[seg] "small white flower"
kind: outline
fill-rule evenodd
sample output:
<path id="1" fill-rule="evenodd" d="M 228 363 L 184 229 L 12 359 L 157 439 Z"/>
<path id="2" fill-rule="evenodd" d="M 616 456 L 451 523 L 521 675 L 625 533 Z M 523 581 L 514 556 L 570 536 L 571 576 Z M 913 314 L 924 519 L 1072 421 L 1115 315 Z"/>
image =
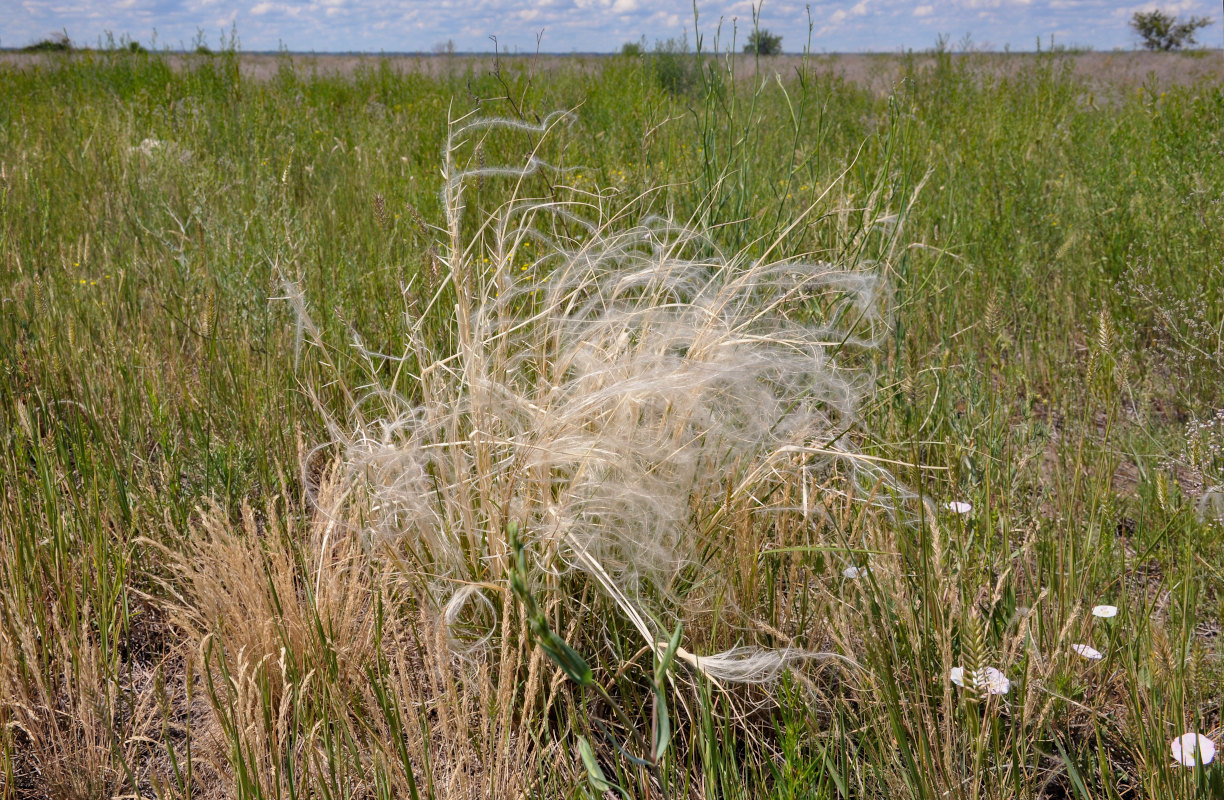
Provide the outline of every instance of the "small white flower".
<path id="1" fill-rule="evenodd" d="M 952 501 L 945 504 L 945 508 L 956 514 L 965 515 L 971 513 L 973 509 L 972 505 L 968 503 L 959 501 Z"/>
<path id="2" fill-rule="evenodd" d="M 866 576 L 870 570 L 867 566 L 860 567 L 852 566 L 847 566 L 842 572 L 844 577 L 851 580 Z"/>
<path id="3" fill-rule="evenodd" d="M 1092 608 L 1092 615 L 1099 618 L 1112 618 L 1116 616 L 1118 612 L 1117 606 L 1107 605 L 1098 605 Z"/>
<path id="4" fill-rule="evenodd" d="M 993 667 L 986 667 L 974 682 L 976 688 L 984 690 L 987 694 L 996 695 L 1008 694 L 1010 687 L 1010 680 L 999 670 Z M 950 670 L 950 678 L 953 683 L 963 688 L 967 688 L 965 680 L 965 670 L 961 667 L 955 667 Z"/>
<path id="5" fill-rule="evenodd" d="M 1103 653 L 1088 645 L 1084 644 L 1072 644 L 1071 649 L 1084 658 L 1092 661 L 1102 660 L 1104 657 Z"/>
<path id="6" fill-rule="evenodd" d="M 979 677 L 978 683 L 988 694 L 997 695 L 1007 694 L 1010 689 L 1010 680 L 1004 676 L 1001 671 L 993 667 L 986 667 L 983 675 Z"/>
<path id="7" fill-rule="evenodd" d="M 1207 765 L 1214 759 L 1216 752 L 1216 745 L 1212 740 L 1201 734 L 1189 732 L 1172 741 L 1171 748 L 1173 758 L 1181 764 L 1188 767 L 1193 767 L 1197 764 Z"/>

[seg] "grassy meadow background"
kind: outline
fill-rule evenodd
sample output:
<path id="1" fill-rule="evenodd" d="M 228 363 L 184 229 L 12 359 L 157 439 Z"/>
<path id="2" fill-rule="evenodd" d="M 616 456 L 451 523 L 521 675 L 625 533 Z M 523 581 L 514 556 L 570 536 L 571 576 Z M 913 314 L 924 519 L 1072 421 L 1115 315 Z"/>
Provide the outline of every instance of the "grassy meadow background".
<path id="1" fill-rule="evenodd" d="M 0 66 L 0 792 L 5 797 L 458 797 L 1115 798 L 1224 796 L 1224 766 L 1187 769 L 1171 760 L 1170 741 L 1193 730 L 1224 744 L 1224 594 L 1224 88 L 1217 76 L 1175 81 L 1203 57 L 1169 54 L 1162 78 L 1114 82 L 1087 75 L 1068 52 L 1004 57 L 939 51 L 880 59 L 871 82 L 839 78 L 830 59 L 704 60 L 671 45 L 637 58 L 446 60 L 412 71 L 372 58 L 342 76 L 284 57 L 263 77 L 246 75 L 241 53 L 188 58 L 101 51 Z M 446 280 L 442 158 L 449 122 L 471 114 L 537 123 L 559 109 L 574 116 L 545 135 L 495 130 L 464 154 L 474 167 L 522 164 L 532 151 L 551 166 L 523 180 L 537 196 L 625 209 L 625 225 L 663 214 L 706 232 L 711 248 L 771 259 L 806 257 L 884 279 L 888 307 L 872 348 L 833 347 L 860 398 L 843 436 L 911 492 L 890 505 L 870 501 L 892 484 L 855 482 L 835 469 L 810 486 L 780 485 L 773 517 L 729 496 L 704 564 L 722 587 L 685 586 L 701 602 L 659 598 L 681 624 L 681 646 L 698 654 L 741 645 L 837 652 L 855 663 L 816 659 L 750 685 L 720 684 L 676 661 L 657 671 L 613 612 L 589 632 L 569 612 L 605 608 L 574 576 L 536 575 L 521 592 L 513 558 L 471 570 L 492 600 L 461 625 L 497 633 L 485 652 L 450 653 L 438 603 L 403 575 L 413 567 L 354 536 L 341 554 L 314 511 L 327 487 L 336 429 L 354 423 L 363 387 L 387 383 L 417 402 L 394 362 L 364 353 L 402 354 L 407 323 L 444 354 L 456 349 L 455 287 Z M 467 219 L 486 219 L 512 193 L 514 180 L 480 174 L 467 184 Z M 956 666 L 997 666 L 1012 682 L 1008 694 L 978 696 L 949 682 Z M 593 670 L 585 688 L 540 649 L 543 617 Z M 670 708 L 671 746 L 659 747 L 660 704 Z M 297 285 L 317 334 L 286 299 Z M 544 280 L 522 249 L 522 280 Z M 1078 657 L 1076 642 L 1101 650 L 1101 662 Z M 816 321 L 833 306 L 812 302 L 801 311 Z M 1112 620 L 1088 613 L 1098 603 L 1119 607 Z M 582 238 L 554 220 L 547 236 Z"/>

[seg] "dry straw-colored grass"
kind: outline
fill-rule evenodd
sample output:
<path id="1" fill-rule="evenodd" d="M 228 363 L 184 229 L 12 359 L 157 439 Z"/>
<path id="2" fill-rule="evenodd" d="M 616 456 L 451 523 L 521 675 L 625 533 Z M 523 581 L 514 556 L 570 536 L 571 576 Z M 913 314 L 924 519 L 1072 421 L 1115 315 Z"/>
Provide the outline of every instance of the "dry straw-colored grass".
<path id="1" fill-rule="evenodd" d="M 4 721 L 20 748 L 14 763 L 5 765 L 5 772 L 12 775 L 16 786 L 5 788 L 11 792 L 24 785 L 39 786 L 50 796 L 79 800 L 112 796 L 128 783 L 127 765 L 144 760 L 145 737 L 157 734 L 159 720 L 153 694 L 146 686 L 122 686 L 105 667 L 96 636 L 88 621 L 92 616 L 89 608 L 82 609 L 80 628 L 65 630 L 59 614 L 52 614 L 55 625 L 51 636 L 44 641 L 27 615 L 16 615 L 8 593 L 4 595 L 0 632 L 0 706 L 5 710 Z M 144 683 L 145 674 L 134 677 Z"/>
<path id="2" fill-rule="evenodd" d="M 524 758 L 517 743 L 506 739 L 507 721 L 490 715 L 492 687 L 487 673 L 456 660 L 438 618 L 423 613 L 408 587 L 352 535 L 336 536 L 337 526 L 356 528 L 359 518 L 336 516 L 355 509 L 336 483 L 328 479 L 315 495 L 317 514 L 306 523 L 281 518 L 269 507 L 264 517 L 244 508 L 241 525 L 233 525 L 219 510 L 208 512 L 183 552 L 166 552 L 173 577 L 167 586 L 178 593 L 172 620 L 186 634 L 199 693 L 190 710 L 199 783 L 224 797 L 254 793 L 272 798 L 326 786 L 364 796 L 390 790 L 392 796 L 412 796 L 416 780 L 428 779 L 438 797 L 494 796 L 496 788 L 520 785 Z"/>

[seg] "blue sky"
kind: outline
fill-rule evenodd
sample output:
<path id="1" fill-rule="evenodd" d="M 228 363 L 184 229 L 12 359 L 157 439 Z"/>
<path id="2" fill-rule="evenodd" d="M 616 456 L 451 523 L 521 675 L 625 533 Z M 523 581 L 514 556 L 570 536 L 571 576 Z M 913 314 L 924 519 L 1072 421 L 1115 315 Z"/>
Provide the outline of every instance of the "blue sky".
<path id="1" fill-rule="evenodd" d="M 248 3 L 231 0 L 0 0 L 0 47 L 23 46 L 63 30 L 78 44 L 93 44 L 107 32 L 150 44 L 156 31 L 156 46 L 189 46 L 200 31 L 211 48 L 219 46 L 221 34 L 236 27 L 241 50 L 346 51 L 386 52 L 429 51 L 450 40 L 459 51 L 492 52 L 491 34 L 509 51 L 534 51 L 538 34 L 543 52 L 608 52 L 646 35 L 648 43 L 686 33 L 693 39 L 692 0 L 257 0 Z M 1038 36 L 1046 47 L 1052 34 L 1056 44 L 1085 45 L 1101 51 L 1136 46 L 1127 23 L 1134 11 L 1158 8 L 1182 15 L 1211 16 L 1216 24 L 1198 33 L 1199 43 L 1221 46 L 1220 3 L 1194 0 L 1131 4 L 1106 0 L 833 0 L 826 2 L 767 0 L 761 12 L 761 26 L 782 35 L 786 52 L 801 52 L 808 37 L 810 8 L 813 52 L 885 51 L 930 48 L 943 33 L 955 47 L 968 37 L 973 44 L 993 49 L 1034 50 Z M 740 43 L 751 26 L 752 6 L 748 1 L 711 0 L 698 3 L 707 49 L 721 18 L 724 42 L 736 23 Z"/>

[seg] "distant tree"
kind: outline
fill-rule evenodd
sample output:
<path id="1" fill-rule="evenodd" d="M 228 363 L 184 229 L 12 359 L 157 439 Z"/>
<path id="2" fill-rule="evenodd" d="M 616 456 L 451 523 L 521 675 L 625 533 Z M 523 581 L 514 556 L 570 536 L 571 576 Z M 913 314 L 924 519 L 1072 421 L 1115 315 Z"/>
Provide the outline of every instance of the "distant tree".
<path id="1" fill-rule="evenodd" d="M 778 55 L 782 53 L 782 36 L 773 34 L 765 29 L 757 29 L 750 34 L 747 43 L 744 47 L 744 52 L 748 54 L 763 55 Z"/>
<path id="2" fill-rule="evenodd" d="M 1148 12 L 1136 12 L 1129 25 L 1141 37 L 1144 48 L 1154 51 L 1172 51 L 1196 43 L 1194 35 L 1196 31 L 1212 24 L 1213 20 L 1207 17 L 1191 17 L 1185 22 L 1179 21 L 1177 17 L 1158 10 Z"/>
<path id="3" fill-rule="evenodd" d="M 623 44 L 620 52 L 622 56 L 633 57 L 641 57 L 646 51 L 646 38 L 644 34 L 640 41 L 636 42 L 627 42 Z"/>
<path id="4" fill-rule="evenodd" d="M 147 49 L 137 41 L 133 40 L 128 42 L 127 49 L 130 53 L 137 54 L 147 54 Z"/>

